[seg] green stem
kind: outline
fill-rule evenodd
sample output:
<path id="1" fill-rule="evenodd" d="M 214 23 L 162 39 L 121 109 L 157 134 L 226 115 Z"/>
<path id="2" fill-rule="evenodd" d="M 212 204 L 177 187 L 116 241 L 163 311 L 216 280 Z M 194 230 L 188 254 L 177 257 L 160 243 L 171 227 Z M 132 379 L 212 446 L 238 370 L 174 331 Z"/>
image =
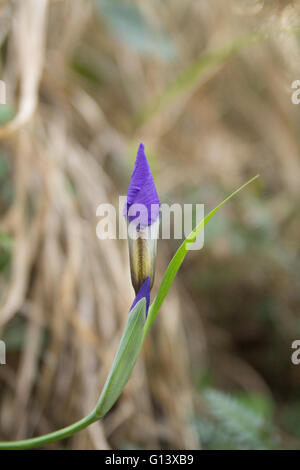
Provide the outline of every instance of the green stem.
<path id="1" fill-rule="evenodd" d="M 42 446 L 59 440 L 68 437 L 85 428 L 99 419 L 96 414 L 94 409 L 91 413 L 82 419 L 64 428 L 58 430 L 51 433 L 47 434 L 37 437 L 23 440 L 7 442 L 0 442 L 0 450 L 20 450 L 29 449 Z"/>
<path id="2" fill-rule="evenodd" d="M 87 427 L 101 418 L 111 407 L 120 394 L 119 392 L 114 395 L 111 387 L 111 383 L 117 384 L 116 376 L 121 376 L 120 372 L 120 368 L 126 371 L 124 379 L 124 371 L 123 376 L 121 390 L 123 389 L 129 378 L 145 338 L 165 298 L 184 259 L 188 251 L 188 244 L 194 241 L 199 233 L 216 212 L 230 199 L 258 177 L 258 175 L 244 184 L 232 193 L 203 219 L 188 236 L 180 246 L 171 261 L 166 271 L 157 295 L 149 310 L 148 316 L 145 326 L 143 319 L 141 341 L 137 350 L 135 350 L 135 343 L 131 344 L 132 329 L 128 322 L 122 337 L 120 345 L 106 384 L 95 408 L 89 415 L 71 425 L 51 433 L 34 438 L 9 442 L 0 442 L 0 450 L 7 450 L 28 449 L 42 446 L 70 436 Z M 131 359 L 128 363 L 127 355 L 125 364 L 120 362 L 120 358 L 128 348 Z M 144 308 L 143 316 L 145 313 L 145 301 L 141 300 L 135 308 L 140 304 L 140 308 Z M 139 317 L 133 318 L 137 322 Z M 112 395 L 113 397 L 108 398 L 108 394 Z"/>

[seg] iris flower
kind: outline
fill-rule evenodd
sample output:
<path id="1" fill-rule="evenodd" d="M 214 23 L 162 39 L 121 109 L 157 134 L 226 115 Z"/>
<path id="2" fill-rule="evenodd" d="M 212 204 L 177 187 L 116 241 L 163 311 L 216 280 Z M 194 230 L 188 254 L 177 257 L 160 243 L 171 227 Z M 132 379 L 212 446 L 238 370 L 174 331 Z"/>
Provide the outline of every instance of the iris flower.
<path id="1" fill-rule="evenodd" d="M 160 216 L 160 203 L 149 164 L 144 151 L 144 144 L 140 143 L 127 195 L 127 199 L 124 208 L 124 214 L 127 220 L 128 228 L 129 253 L 132 283 L 136 294 L 136 298 L 133 304 L 132 308 L 142 297 L 146 297 L 147 313 L 149 304 L 150 293 L 154 280 L 157 241 Z"/>

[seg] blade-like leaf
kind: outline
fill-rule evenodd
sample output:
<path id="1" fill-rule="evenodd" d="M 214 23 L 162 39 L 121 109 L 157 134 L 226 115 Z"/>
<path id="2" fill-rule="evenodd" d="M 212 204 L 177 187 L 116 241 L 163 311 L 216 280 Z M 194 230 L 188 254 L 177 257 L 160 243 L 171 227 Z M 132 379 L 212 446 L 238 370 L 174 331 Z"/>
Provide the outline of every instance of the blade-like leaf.
<path id="1" fill-rule="evenodd" d="M 198 89 L 199 85 L 205 81 L 214 71 L 232 57 L 238 54 L 246 48 L 267 38 L 269 33 L 263 31 L 256 31 L 238 38 L 232 42 L 212 52 L 204 53 L 184 70 L 178 76 L 160 95 L 155 98 L 147 105 L 140 110 L 135 117 L 135 123 L 139 125 L 144 124 L 167 109 L 175 103 L 178 99 L 182 99 L 185 95 L 189 97 Z"/>
<path id="2" fill-rule="evenodd" d="M 168 292 L 171 287 L 177 273 L 189 249 L 189 245 L 194 242 L 199 233 L 213 216 L 225 203 L 258 177 L 258 174 L 232 193 L 206 216 L 195 228 L 183 242 L 178 249 L 169 264 L 162 281 L 157 295 L 150 307 L 144 330 L 144 337 L 145 337 L 151 326 Z"/>
<path id="3" fill-rule="evenodd" d="M 96 414 L 99 419 L 108 412 L 117 400 L 130 377 L 131 374 L 138 357 L 142 345 L 143 337 L 143 331 L 145 323 L 146 300 L 143 297 L 130 312 L 124 332 L 120 342 L 118 350 L 96 407 Z"/>

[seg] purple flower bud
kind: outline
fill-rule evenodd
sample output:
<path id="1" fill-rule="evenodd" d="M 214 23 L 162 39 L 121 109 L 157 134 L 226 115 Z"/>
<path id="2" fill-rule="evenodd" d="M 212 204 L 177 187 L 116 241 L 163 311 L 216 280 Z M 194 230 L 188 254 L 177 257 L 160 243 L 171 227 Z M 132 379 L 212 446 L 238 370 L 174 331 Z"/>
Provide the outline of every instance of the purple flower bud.
<path id="1" fill-rule="evenodd" d="M 140 205 L 144 206 L 145 210 L 141 216 L 141 226 L 148 226 L 153 224 L 159 216 L 160 208 L 160 203 L 149 164 L 144 151 L 144 144 L 140 143 L 137 154 L 137 156 L 132 174 L 127 196 L 127 201 L 124 207 L 124 215 L 128 217 L 129 222 L 135 219 L 138 214 Z M 136 205 L 137 211 L 130 211 L 133 205 Z"/>
<path id="2" fill-rule="evenodd" d="M 154 280 L 157 241 L 159 226 L 160 203 L 153 179 L 152 173 L 144 151 L 144 146 L 141 142 L 138 149 L 137 156 L 132 175 L 127 195 L 127 200 L 124 209 L 124 215 L 126 216 L 128 224 L 129 252 L 132 284 L 137 294 L 148 277 L 151 290 Z"/>

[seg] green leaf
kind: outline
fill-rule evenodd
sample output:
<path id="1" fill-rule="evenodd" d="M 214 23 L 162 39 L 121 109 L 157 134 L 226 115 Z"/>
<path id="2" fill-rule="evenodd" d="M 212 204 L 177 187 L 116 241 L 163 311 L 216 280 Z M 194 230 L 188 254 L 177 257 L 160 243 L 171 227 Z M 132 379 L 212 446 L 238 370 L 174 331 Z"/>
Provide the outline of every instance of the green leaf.
<path id="1" fill-rule="evenodd" d="M 209 405 L 210 409 L 215 417 L 221 421 L 230 431 L 238 435 L 244 433 L 247 437 L 253 434 L 253 436 L 261 430 L 264 423 L 263 416 L 252 409 L 239 402 L 236 398 L 234 398 L 227 394 L 214 389 L 208 389 L 204 394 L 204 396 Z"/>
<path id="2" fill-rule="evenodd" d="M 189 235 L 180 246 L 176 252 L 168 266 L 163 278 L 157 295 L 150 307 L 146 324 L 145 325 L 144 337 L 145 337 L 151 326 L 168 292 L 185 257 L 189 250 L 189 245 L 194 242 L 200 232 L 208 222 L 223 205 L 244 188 L 253 181 L 258 178 L 258 174 L 232 193 L 223 201 L 206 216 L 202 220 Z"/>
<path id="3" fill-rule="evenodd" d="M 117 400 L 130 377 L 131 374 L 138 357 L 143 341 L 143 331 L 145 323 L 146 302 L 144 297 L 142 298 L 129 314 L 128 320 L 122 337 L 119 346 L 117 353 L 95 410 L 97 418 L 103 417 L 111 408 Z"/>
<path id="4" fill-rule="evenodd" d="M 16 112 L 16 111 L 15 107 L 7 104 L 0 104 L 0 125 L 3 125 L 10 121 L 15 116 Z"/>
<path id="5" fill-rule="evenodd" d="M 190 96 L 199 86 L 204 81 L 220 66 L 232 57 L 237 55 L 246 48 L 267 38 L 268 33 L 260 31 L 256 31 L 245 35 L 234 40 L 234 41 L 211 52 L 204 53 L 179 74 L 171 84 L 167 86 L 164 91 L 139 110 L 135 117 L 134 122 L 139 125 L 144 124 L 160 113 L 167 109 L 183 96 Z"/>
<path id="6" fill-rule="evenodd" d="M 13 245 L 14 240 L 12 236 L 0 230 L 0 246 L 2 246 L 9 250 L 11 250 Z"/>
<path id="7" fill-rule="evenodd" d="M 14 241 L 12 236 L 5 233 L 0 230 L 0 272 L 4 270 L 9 264 L 10 263 L 13 246 Z"/>
<path id="8" fill-rule="evenodd" d="M 217 421 L 218 429 L 221 430 L 229 442 L 231 441 L 235 448 L 242 449 L 269 449 L 279 446 L 278 437 L 273 426 L 272 421 L 268 419 L 260 412 L 252 406 L 251 402 L 245 403 L 240 398 L 231 396 L 226 393 L 213 389 L 208 389 L 203 394 L 212 415 Z"/>
<path id="9" fill-rule="evenodd" d="M 173 60 L 176 56 L 176 49 L 175 45 L 170 39 L 165 31 L 160 28 L 152 26 L 147 19 L 141 12 L 138 6 L 131 2 L 124 2 L 124 0 L 96 0 L 96 10 L 101 18 L 103 18 L 112 34 L 122 42 L 128 45 L 142 55 L 155 56 L 162 60 L 166 61 Z"/>

